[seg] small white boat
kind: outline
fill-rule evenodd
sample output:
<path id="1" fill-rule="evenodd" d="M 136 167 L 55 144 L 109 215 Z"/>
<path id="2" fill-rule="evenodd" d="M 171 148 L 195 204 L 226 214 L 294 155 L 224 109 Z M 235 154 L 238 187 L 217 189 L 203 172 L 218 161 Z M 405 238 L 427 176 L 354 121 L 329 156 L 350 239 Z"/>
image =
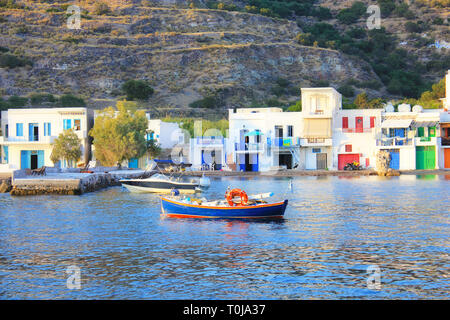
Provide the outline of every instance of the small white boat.
<path id="1" fill-rule="evenodd" d="M 123 186 L 131 192 L 136 193 L 158 193 L 163 194 L 170 193 L 172 189 L 177 189 L 180 193 L 191 194 L 202 191 L 200 181 L 197 179 L 185 177 L 178 177 L 168 176 L 161 174 L 155 174 L 149 178 L 141 179 L 128 179 L 120 180 Z"/>

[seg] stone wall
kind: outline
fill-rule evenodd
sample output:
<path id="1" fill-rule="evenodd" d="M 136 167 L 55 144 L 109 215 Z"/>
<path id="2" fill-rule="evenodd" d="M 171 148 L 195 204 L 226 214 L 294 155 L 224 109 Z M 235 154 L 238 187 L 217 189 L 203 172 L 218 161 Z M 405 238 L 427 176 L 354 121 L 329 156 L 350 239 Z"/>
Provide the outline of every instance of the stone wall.
<path id="1" fill-rule="evenodd" d="M 10 194 L 16 196 L 53 194 L 68 195 L 80 195 L 87 192 L 91 192 L 112 186 L 120 186 L 120 179 L 127 179 L 147 177 L 153 173 L 143 172 L 132 172 L 128 173 L 122 171 L 117 173 L 94 173 L 78 179 L 57 179 L 53 178 L 51 179 L 43 177 L 40 179 L 32 178 L 34 179 L 19 178 L 14 180 Z"/>

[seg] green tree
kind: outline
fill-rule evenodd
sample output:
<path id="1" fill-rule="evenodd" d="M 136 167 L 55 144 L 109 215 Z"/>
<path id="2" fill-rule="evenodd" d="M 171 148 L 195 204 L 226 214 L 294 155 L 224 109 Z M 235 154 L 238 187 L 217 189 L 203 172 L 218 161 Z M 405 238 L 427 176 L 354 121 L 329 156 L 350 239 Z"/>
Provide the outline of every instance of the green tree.
<path id="1" fill-rule="evenodd" d="M 290 106 L 289 107 L 287 110 L 289 112 L 301 112 L 302 110 L 302 104 L 300 99 L 299 101 L 298 101 L 294 104 Z"/>
<path id="2" fill-rule="evenodd" d="M 53 149 L 50 157 L 52 162 L 56 164 L 59 160 L 66 160 L 70 164 L 78 162 L 82 154 L 81 147 L 81 141 L 73 130 L 74 129 L 69 129 L 60 134 L 56 140 L 52 143 Z"/>
<path id="3" fill-rule="evenodd" d="M 128 80 L 122 85 L 122 89 L 125 93 L 127 96 L 127 100 L 148 100 L 148 99 L 154 92 L 153 88 L 145 81 L 141 80 Z"/>
<path id="4" fill-rule="evenodd" d="M 138 158 L 145 154 L 147 150 L 147 143 L 145 137 L 148 125 L 148 121 L 144 111 L 140 110 L 133 110 L 133 108 L 128 108 L 124 102 L 123 104 L 118 104 L 117 109 L 111 107 L 104 109 L 96 119 L 95 123 L 89 134 L 93 137 L 95 149 L 94 153 L 96 158 L 105 166 L 112 166 L 119 165 L 124 161 L 133 158 Z"/>
<path id="5" fill-rule="evenodd" d="M 158 157 L 161 153 L 162 150 L 160 146 L 156 143 L 154 139 L 151 139 L 147 141 L 147 153 L 150 158 L 154 159 Z"/>

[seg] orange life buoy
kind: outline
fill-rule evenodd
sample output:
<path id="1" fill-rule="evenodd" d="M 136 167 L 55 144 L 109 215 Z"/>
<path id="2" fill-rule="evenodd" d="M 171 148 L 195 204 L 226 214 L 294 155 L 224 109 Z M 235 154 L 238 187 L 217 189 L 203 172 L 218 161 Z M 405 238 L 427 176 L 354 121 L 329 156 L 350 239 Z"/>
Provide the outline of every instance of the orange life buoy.
<path id="1" fill-rule="evenodd" d="M 248 204 L 248 196 L 245 191 L 244 191 L 240 189 L 232 189 L 232 190 L 226 193 L 225 197 L 227 201 L 230 206 L 244 206 Z M 241 198 L 241 202 L 239 203 L 234 203 L 233 200 L 234 197 L 239 197 Z"/>

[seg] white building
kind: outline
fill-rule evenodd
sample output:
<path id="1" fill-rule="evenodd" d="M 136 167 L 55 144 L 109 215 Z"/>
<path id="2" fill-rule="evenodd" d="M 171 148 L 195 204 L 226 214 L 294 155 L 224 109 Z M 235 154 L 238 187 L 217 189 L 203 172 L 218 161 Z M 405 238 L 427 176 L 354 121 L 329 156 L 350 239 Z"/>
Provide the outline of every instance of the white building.
<path id="1" fill-rule="evenodd" d="M 0 137 L 1 155 L 0 171 L 10 171 L 18 169 L 35 169 L 44 166 L 54 167 L 54 163 L 49 159 L 53 148 L 51 144 L 65 129 L 73 129 L 81 141 L 82 149 L 82 156 L 79 163 L 88 163 L 90 156 L 90 146 L 88 137 L 88 133 L 92 125 L 93 114 L 91 110 L 84 108 L 22 108 L 18 109 L 10 109 L 1 113 L 1 127 L 3 135 Z M 70 165 L 64 162 L 55 165 L 65 167 Z"/>
<path id="2" fill-rule="evenodd" d="M 424 109 L 420 106 L 415 106 L 412 108 L 407 104 L 398 105 L 398 112 L 394 112 L 389 106 L 382 114 L 382 122 L 380 127 L 377 131 L 377 149 L 386 151 L 390 153 L 391 159 L 390 168 L 400 170 L 408 170 L 439 169 L 439 164 L 438 157 L 439 149 L 437 144 L 439 135 L 437 128 L 439 123 L 442 110 L 438 109 Z"/>
<path id="3" fill-rule="evenodd" d="M 333 123 L 338 111 L 342 108 L 342 96 L 335 89 L 331 88 L 301 88 L 302 110 L 301 124 L 302 130 L 300 144 L 300 169 L 314 170 L 319 169 L 333 169 L 333 162 L 332 147 L 333 143 L 332 136 Z"/>
<path id="4" fill-rule="evenodd" d="M 229 136 L 226 147 L 226 161 L 228 166 L 239 171 L 266 171 L 281 166 L 290 169 L 299 164 L 300 160 L 300 154 L 299 150 L 300 142 L 300 134 L 302 130 L 301 112 L 284 112 L 279 108 L 242 108 L 242 109 L 229 109 Z"/>
<path id="5" fill-rule="evenodd" d="M 344 110 L 340 109 L 336 114 L 333 123 L 333 140 L 332 144 L 333 152 L 333 162 L 331 168 L 334 169 L 342 170 L 346 164 L 355 161 L 359 163 L 364 168 L 374 168 L 376 165 L 376 158 L 377 152 L 375 134 L 378 127 L 379 129 L 381 122 L 381 116 L 383 109 L 350 109 Z"/>
<path id="6" fill-rule="evenodd" d="M 199 137 L 192 138 L 190 141 L 189 161 L 194 169 L 201 169 L 205 164 L 207 169 L 221 170 L 225 165 L 227 163 L 226 152 L 227 139 L 218 134 L 217 136 Z M 214 162 L 215 167 L 211 166 Z"/>

